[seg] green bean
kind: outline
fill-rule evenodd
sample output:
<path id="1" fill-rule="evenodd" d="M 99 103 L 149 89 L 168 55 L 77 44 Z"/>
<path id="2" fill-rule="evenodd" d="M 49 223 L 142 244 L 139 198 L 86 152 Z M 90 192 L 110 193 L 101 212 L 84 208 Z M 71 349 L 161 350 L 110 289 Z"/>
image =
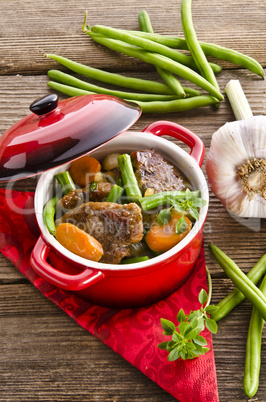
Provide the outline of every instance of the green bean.
<path id="1" fill-rule="evenodd" d="M 217 45 L 208 43 L 200 42 L 200 44 L 205 54 L 223 60 L 228 61 L 232 63 L 247 69 L 252 72 L 260 76 L 264 79 L 264 71 L 262 66 L 253 58 L 249 56 L 235 50 Z"/>
<path id="2" fill-rule="evenodd" d="M 151 102 L 133 101 L 141 107 L 143 114 L 148 113 L 166 113 L 181 112 L 189 110 L 200 107 L 214 106 L 216 107 L 219 103 L 216 98 L 207 95 L 203 96 L 192 97 L 190 98 L 178 99 L 170 101 L 157 101 Z"/>
<path id="3" fill-rule="evenodd" d="M 172 100 L 176 99 L 178 95 L 170 95 L 138 93 L 119 91 L 111 89 L 105 89 L 107 88 L 97 86 L 84 81 L 65 73 L 58 70 L 49 70 L 48 75 L 50 79 L 57 81 L 63 84 L 94 92 L 95 93 L 100 93 L 119 97 L 124 99 L 128 99 L 144 101 L 153 101 Z"/>
<path id="4" fill-rule="evenodd" d="M 56 196 L 51 199 L 51 200 L 47 202 L 44 208 L 43 215 L 44 221 L 49 232 L 53 235 L 55 235 L 55 224 L 54 220 L 56 205 L 60 198 Z M 59 173 L 55 176 L 58 182 L 59 183 L 64 195 L 66 194 L 73 189 L 75 189 L 75 186 L 73 181 L 68 171 L 64 171 L 66 172 L 61 172 Z"/>
<path id="5" fill-rule="evenodd" d="M 222 60 L 228 61 L 232 63 L 247 69 L 252 72 L 264 78 L 264 71 L 261 65 L 254 58 L 232 49 L 218 45 L 206 42 L 199 41 L 201 47 L 205 55 L 211 56 L 216 58 Z M 164 35 L 154 33 L 154 34 L 147 33 L 139 31 L 128 31 L 128 32 L 136 35 L 142 37 L 152 40 L 156 42 L 175 49 L 184 50 L 189 50 L 186 40 L 182 38 Z M 213 67 L 212 65 L 213 70 L 216 72 Z"/>
<path id="6" fill-rule="evenodd" d="M 165 191 L 148 196 L 140 199 L 140 203 L 142 207 L 143 210 L 150 210 L 166 204 L 170 202 L 170 204 L 173 199 L 175 200 L 184 199 L 186 195 L 186 191 L 181 191 L 174 190 L 170 191 Z M 197 191 L 192 191 L 191 194 L 193 198 L 199 196 L 201 192 Z"/>
<path id="7" fill-rule="evenodd" d="M 89 35 L 89 31 L 106 36 L 106 37 L 121 41 L 132 45 L 136 47 L 137 46 L 147 51 L 154 52 L 169 58 L 179 63 L 192 69 L 199 69 L 192 57 L 185 54 L 176 50 L 174 50 L 168 47 L 155 42 L 130 33 L 127 31 L 114 28 L 108 26 L 100 25 L 96 25 L 89 28 L 88 33 Z M 221 67 L 218 67 L 219 72 Z M 215 66 L 215 70 L 218 68 Z"/>
<path id="8" fill-rule="evenodd" d="M 191 97 L 200 96 L 201 94 L 202 93 L 198 90 L 194 88 L 183 86 L 183 88 L 186 94 L 186 97 Z"/>
<path id="9" fill-rule="evenodd" d="M 120 52 L 129 56 L 137 58 L 143 61 L 165 69 L 174 73 L 185 79 L 186 79 L 192 82 L 208 92 L 214 97 L 218 99 L 218 100 L 222 100 L 223 98 L 222 94 L 211 84 L 207 80 L 191 69 L 173 60 L 161 55 L 154 53 L 149 52 L 143 49 L 138 48 L 134 46 L 129 45 L 120 41 L 109 38 L 91 31 L 87 31 L 87 34 L 93 38 L 93 40 L 109 48 Z"/>
<path id="10" fill-rule="evenodd" d="M 130 200 L 135 202 L 139 200 L 142 196 L 141 192 L 139 188 L 138 184 L 133 168 L 130 155 L 126 154 L 123 154 L 118 156 L 118 162 L 121 173 L 122 179 L 127 196 Z"/>
<path id="11" fill-rule="evenodd" d="M 246 298 L 239 290 L 235 288 L 232 292 L 227 295 L 224 299 L 219 302 L 217 306 L 217 310 L 210 317 L 216 321 L 221 320 L 227 315 L 238 305 Z M 264 254 L 254 266 L 247 274 L 247 277 L 256 285 L 262 277 L 262 276 L 266 274 L 266 254 Z"/>
<path id="12" fill-rule="evenodd" d="M 124 189 L 116 184 L 114 184 L 110 192 L 107 197 L 106 201 L 108 202 L 112 202 L 117 203 L 121 197 L 124 190 Z"/>
<path id="13" fill-rule="evenodd" d="M 73 87 L 58 83 L 59 82 L 48 81 L 47 84 L 49 87 L 55 90 L 71 97 L 84 95 L 95 94 L 95 92 L 88 91 Z"/>
<path id="14" fill-rule="evenodd" d="M 181 7 L 181 17 L 183 30 L 186 42 L 188 46 L 189 50 L 196 65 L 202 76 L 206 78 L 209 82 L 219 90 L 219 86 L 213 71 L 210 66 L 202 49 L 198 41 L 196 33 L 193 24 L 192 16 L 191 5 L 192 0 L 182 0 Z"/>
<path id="15" fill-rule="evenodd" d="M 173 36 L 163 34 L 155 33 L 147 33 L 142 31 L 132 30 L 122 30 L 124 31 L 137 36 L 154 41 L 155 42 L 163 45 L 173 49 L 185 50 L 189 50 L 185 39 Z M 220 70 L 221 72 L 221 68 L 220 66 Z M 204 42 L 199 42 L 202 43 Z"/>
<path id="16" fill-rule="evenodd" d="M 145 10 L 141 10 L 139 14 L 138 15 L 138 20 L 141 31 L 149 33 L 154 33 L 154 32 L 149 15 L 148 14 Z"/>
<path id="17" fill-rule="evenodd" d="M 145 91 L 150 93 L 163 94 L 173 94 L 173 91 L 165 84 L 150 80 L 146 80 L 138 78 L 133 77 L 129 77 L 118 74 L 105 71 L 87 66 L 73 61 L 67 58 L 53 54 L 46 54 L 45 56 L 56 61 L 62 65 L 75 72 L 82 75 L 96 80 L 102 82 L 130 89 Z"/>
<path id="18" fill-rule="evenodd" d="M 177 96 L 175 97 L 181 98 L 185 98 L 186 96 L 185 90 L 184 89 L 181 84 L 175 76 L 170 72 L 161 68 L 157 67 L 157 71 L 160 76 L 164 81 L 173 91 Z"/>
<path id="19" fill-rule="evenodd" d="M 43 212 L 43 218 L 46 226 L 50 234 L 55 235 L 55 230 L 56 232 L 55 226 L 55 222 L 54 220 L 56 205 L 59 200 L 59 197 L 56 196 L 51 199 L 45 204 Z"/>
<path id="20" fill-rule="evenodd" d="M 75 87 L 69 86 L 55 82 L 51 81 L 50 81 L 46 84 L 51 88 L 56 90 L 69 96 L 76 96 L 92 94 L 96 94 L 96 92 L 89 91 L 87 90 L 83 90 Z M 201 96 L 200 97 L 201 93 L 200 92 L 191 88 L 185 87 L 184 88 L 188 97 L 196 97 L 205 98 Z M 132 101 L 134 100 L 127 98 L 127 100 Z M 141 102 L 145 104 L 149 102 Z"/>
<path id="21" fill-rule="evenodd" d="M 120 262 L 120 264 L 129 264 L 141 262 L 146 261 L 150 259 L 148 256 L 140 256 L 142 257 L 137 257 L 125 259 Z"/>
<path id="22" fill-rule="evenodd" d="M 251 303 L 259 312 L 264 320 L 266 320 L 266 298 L 263 294 L 238 267 L 233 260 L 232 260 L 226 255 L 216 246 L 214 244 L 210 244 L 210 249 L 214 257 L 226 274 L 232 281 L 236 287 L 240 290 Z"/>
<path id="23" fill-rule="evenodd" d="M 196 96 L 189 98 L 182 99 L 178 99 L 171 101 L 163 101 L 145 102 L 127 99 L 126 100 L 134 102 L 138 104 L 142 109 L 142 113 L 164 113 L 179 112 L 193 109 L 199 107 L 204 107 L 213 105 L 217 105 L 218 100 L 210 96 Z M 93 92 L 88 91 L 54 82 L 50 80 L 47 84 L 50 88 L 72 97 L 73 96 L 79 96 L 83 95 L 94 94 Z"/>
<path id="24" fill-rule="evenodd" d="M 264 323 L 263 319 L 257 310 L 253 306 L 249 327 L 246 344 L 246 349 L 245 370 L 243 382 L 243 387 L 245 394 L 249 397 L 253 397 L 256 393 L 258 388 L 259 382 L 259 377 L 261 362 L 261 344 L 262 334 Z M 261 291 L 266 297 L 266 276 L 265 276 L 260 286 Z"/>
<path id="25" fill-rule="evenodd" d="M 170 72 L 159 67 L 156 67 L 157 71 L 160 76 L 165 82 L 175 93 L 179 95 L 179 97 L 186 97 L 186 95 L 184 90 L 181 84 L 174 75 Z M 144 10 L 143 10 L 139 13 L 138 17 L 140 28 L 142 31 L 154 33 L 148 13 Z"/>
<path id="26" fill-rule="evenodd" d="M 76 189 L 75 185 L 68 171 L 64 171 L 59 173 L 55 176 L 62 190 L 64 195 L 68 194 L 70 191 Z"/>

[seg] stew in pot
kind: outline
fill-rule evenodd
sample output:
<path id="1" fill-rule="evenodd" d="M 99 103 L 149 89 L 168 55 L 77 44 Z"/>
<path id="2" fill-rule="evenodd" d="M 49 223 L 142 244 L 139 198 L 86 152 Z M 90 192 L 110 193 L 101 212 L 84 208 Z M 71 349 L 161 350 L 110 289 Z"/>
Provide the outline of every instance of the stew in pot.
<path id="1" fill-rule="evenodd" d="M 132 263 L 144 261 L 168 250 L 180 242 L 190 231 L 195 221 L 199 219 L 199 208 L 203 207 L 207 202 L 200 197 L 200 191 L 192 191 L 190 183 L 173 164 L 168 161 L 155 149 L 135 150 L 130 154 L 111 153 L 101 162 L 90 156 L 85 156 L 75 161 L 71 164 L 68 172 L 59 173 L 56 177 L 62 196 L 57 195 L 44 207 L 44 219 L 48 229 L 64 247 L 76 254 L 94 261 L 111 264 Z"/>

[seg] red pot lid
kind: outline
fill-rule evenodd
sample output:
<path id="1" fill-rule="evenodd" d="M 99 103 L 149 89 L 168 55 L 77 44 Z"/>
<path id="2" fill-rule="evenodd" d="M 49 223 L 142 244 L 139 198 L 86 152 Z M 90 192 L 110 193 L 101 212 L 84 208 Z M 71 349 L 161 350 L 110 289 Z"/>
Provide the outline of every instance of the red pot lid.
<path id="1" fill-rule="evenodd" d="M 132 126 L 141 114 L 141 108 L 136 104 L 127 102 L 115 97 L 104 95 L 85 95 L 66 99 L 58 103 L 58 96 L 54 94 L 36 100 L 29 108 L 33 112 L 15 124 L 0 137 L 0 182 L 17 180 L 35 175 L 73 160 L 99 147 Z"/>

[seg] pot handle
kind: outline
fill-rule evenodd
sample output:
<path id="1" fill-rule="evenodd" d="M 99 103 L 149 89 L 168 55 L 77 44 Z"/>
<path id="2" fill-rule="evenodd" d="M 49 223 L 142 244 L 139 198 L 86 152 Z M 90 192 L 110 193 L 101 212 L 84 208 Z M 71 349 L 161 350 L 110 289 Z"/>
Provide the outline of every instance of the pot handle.
<path id="1" fill-rule="evenodd" d="M 71 291 L 76 291 L 84 289 L 94 284 L 100 280 L 104 278 L 104 274 L 100 271 L 90 268 L 86 268 L 81 272 L 75 275 L 68 274 L 60 271 L 55 268 L 48 263 L 47 259 L 50 253 L 50 249 L 44 241 L 41 235 L 37 241 L 31 255 L 30 261 L 32 267 L 38 275 L 46 280 L 50 283 L 60 288 Z"/>
<path id="2" fill-rule="evenodd" d="M 144 129 L 143 132 L 148 132 L 153 134 L 157 136 L 161 136 L 166 135 L 171 136 L 183 142 L 191 148 L 190 157 L 191 155 L 196 162 L 201 168 L 204 159 L 205 151 L 205 147 L 201 139 L 195 134 L 191 131 L 182 126 L 172 122 L 166 121 L 158 121 L 151 124 Z"/>

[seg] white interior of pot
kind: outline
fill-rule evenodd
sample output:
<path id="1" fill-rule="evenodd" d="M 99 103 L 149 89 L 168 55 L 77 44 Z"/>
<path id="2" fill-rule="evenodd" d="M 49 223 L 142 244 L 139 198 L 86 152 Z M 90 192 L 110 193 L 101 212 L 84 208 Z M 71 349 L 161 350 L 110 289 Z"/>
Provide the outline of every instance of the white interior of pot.
<path id="1" fill-rule="evenodd" d="M 37 186 L 35 194 L 35 208 L 37 221 L 45 240 L 49 243 L 61 253 L 71 259 L 83 265 L 102 270 L 119 270 L 138 269 L 158 263 L 178 252 L 189 243 L 194 236 L 203 226 L 207 215 L 209 199 L 208 187 L 204 176 L 201 170 L 195 161 L 188 153 L 172 142 L 149 133 L 135 132 L 127 131 L 114 139 L 100 148 L 90 153 L 90 154 L 100 161 L 107 155 L 113 152 L 130 153 L 135 150 L 153 148 L 158 151 L 170 162 L 171 162 L 184 174 L 191 184 L 194 190 L 200 190 L 202 198 L 208 202 L 200 211 L 200 216 L 199 221 L 196 221 L 192 229 L 184 239 L 170 250 L 162 254 L 147 261 L 133 264 L 125 264 L 119 265 L 94 262 L 78 256 L 65 249 L 48 231 L 43 220 L 43 208 L 47 201 L 53 197 L 54 177 L 58 172 L 67 170 L 69 165 L 65 165 L 49 171 L 42 174 Z"/>

